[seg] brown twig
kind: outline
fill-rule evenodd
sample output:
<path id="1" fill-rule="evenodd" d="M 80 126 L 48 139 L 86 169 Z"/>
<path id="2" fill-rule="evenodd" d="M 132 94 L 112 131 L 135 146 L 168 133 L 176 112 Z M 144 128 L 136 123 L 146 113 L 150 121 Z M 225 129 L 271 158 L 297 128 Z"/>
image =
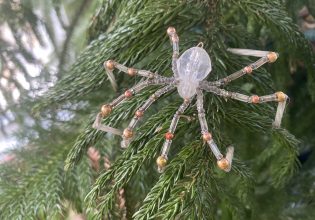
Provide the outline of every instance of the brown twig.
<path id="1" fill-rule="evenodd" d="M 58 79 L 60 79 L 63 68 L 65 64 L 67 52 L 69 47 L 70 42 L 74 32 L 74 30 L 78 22 L 84 11 L 85 10 L 87 9 L 89 4 L 92 1 L 90 0 L 83 0 L 81 3 L 81 4 L 76 12 L 74 17 L 68 28 L 66 32 L 66 39 L 65 39 L 59 60 L 58 72 L 57 75 Z"/>
<path id="2" fill-rule="evenodd" d="M 91 167 L 96 171 L 98 172 L 100 169 L 100 160 L 101 156 L 99 150 L 93 147 L 89 147 L 87 153 L 90 160 Z M 126 220 L 127 218 L 127 212 L 126 201 L 125 192 L 124 188 L 120 188 L 122 189 L 119 189 L 118 194 L 117 206 L 120 211 L 121 218 L 122 220 Z M 105 170 L 108 170 L 110 168 L 111 164 L 111 163 L 108 157 L 106 156 L 103 157 L 104 161 L 104 166 Z"/>

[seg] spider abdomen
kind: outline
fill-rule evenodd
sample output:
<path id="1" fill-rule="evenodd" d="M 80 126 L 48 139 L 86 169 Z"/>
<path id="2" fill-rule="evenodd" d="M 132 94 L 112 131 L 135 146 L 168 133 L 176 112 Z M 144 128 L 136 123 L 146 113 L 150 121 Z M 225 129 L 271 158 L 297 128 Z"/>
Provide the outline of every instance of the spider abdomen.
<path id="1" fill-rule="evenodd" d="M 180 81 L 178 85 L 177 84 L 177 89 L 180 96 L 181 97 L 184 99 L 189 99 L 196 94 L 196 90 L 199 84 L 199 82 L 193 81 Z"/>
<path id="2" fill-rule="evenodd" d="M 210 72 L 212 68 L 211 63 L 210 57 L 204 49 L 200 47 L 192 47 L 184 52 L 180 57 L 177 62 L 177 67 L 179 80 L 178 89 L 179 94 L 182 98 L 187 99 L 191 97 L 196 94 L 196 89 L 201 81 L 206 78 L 206 77 Z"/>

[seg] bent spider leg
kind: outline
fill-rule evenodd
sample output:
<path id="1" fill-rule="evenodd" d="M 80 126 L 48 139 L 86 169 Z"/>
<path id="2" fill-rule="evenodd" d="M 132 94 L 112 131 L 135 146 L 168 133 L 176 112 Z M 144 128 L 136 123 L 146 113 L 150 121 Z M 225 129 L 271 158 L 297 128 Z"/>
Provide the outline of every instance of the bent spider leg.
<path id="1" fill-rule="evenodd" d="M 249 56 L 262 57 L 256 61 L 257 62 L 252 63 L 240 70 L 235 72 L 228 76 L 213 82 L 210 83 L 213 85 L 218 86 L 222 86 L 227 84 L 232 81 L 237 79 L 242 76 L 246 74 L 251 74 L 253 70 L 257 69 L 263 65 L 268 62 L 272 63 L 276 61 L 279 55 L 275 52 L 265 51 L 254 50 L 244 49 L 240 49 L 228 48 L 228 51 L 235 54 Z"/>
<path id="2" fill-rule="evenodd" d="M 149 79 L 145 81 L 140 82 L 130 89 L 127 90 L 121 95 L 112 101 L 111 103 L 102 105 L 100 113 L 98 113 L 92 127 L 98 130 L 100 130 L 118 135 L 122 135 L 124 133 L 123 132 L 115 128 L 114 128 L 100 124 L 103 118 L 108 116 L 113 110 L 116 107 L 120 104 L 125 100 L 131 98 L 132 96 L 148 86 L 153 85 L 173 84 L 174 80 L 173 78 L 159 77 L 160 78 L 153 79 Z"/>
<path id="3" fill-rule="evenodd" d="M 179 43 L 179 38 L 174 27 L 169 27 L 167 30 L 167 34 L 168 34 L 170 39 L 172 43 L 173 48 L 172 63 L 172 70 L 176 79 L 178 76 L 177 64 L 177 60 L 179 55 L 179 46 L 178 41 Z"/>
<path id="4" fill-rule="evenodd" d="M 112 60 L 108 60 L 104 62 L 104 67 L 105 69 L 111 84 L 116 92 L 118 87 L 115 78 L 114 74 L 113 76 L 113 71 L 115 68 L 123 72 L 128 74 L 129 76 L 133 76 L 137 75 L 151 79 L 152 78 L 158 78 L 159 76 L 159 75 L 150 71 L 146 70 L 141 70 L 133 68 L 129 68 L 119 63 Z"/>
<path id="5" fill-rule="evenodd" d="M 200 124 L 202 137 L 204 141 L 208 144 L 210 148 L 217 160 L 217 163 L 218 167 L 228 173 L 231 169 L 234 150 L 234 148 L 233 147 L 229 147 L 227 151 L 226 157 L 223 156 L 217 146 L 213 139 L 211 134 L 208 130 L 208 127 L 207 122 L 205 116 L 205 111 L 203 105 L 203 95 L 202 91 L 198 89 L 197 92 L 197 106 L 198 116 Z"/>
<path id="6" fill-rule="evenodd" d="M 98 113 L 94 122 L 92 126 L 94 128 L 98 130 L 99 130 L 110 133 L 117 135 L 121 135 L 124 133 L 120 130 L 109 126 L 103 125 L 102 126 L 101 122 L 103 118 L 101 111 L 100 113 Z"/>
<path id="7" fill-rule="evenodd" d="M 189 100 L 190 99 L 185 99 L 174 115 L 172 120 L 168 131 L 165 135 L 165 139 L 166 139 L 163 145 L 160 155 L 157 159 L 156 161 L 158 168 L 158 172 L 162 173 L 164 170 L 167 163 L 167 161 L 168 157 L 167 157 L 172 141 L 172 140 L 174 137 L 174 133 L 176 129 L 179 119 L 181 114 L 186 110 L 190 103 L 192 98 Z"/>
<path id="8" fill-rule="evenodd" d="M 285 108 L 288 97 L 287 95 L 280 91 L 273 94 L 263 96 L 259 96 L 255 95 L 249 96 L 235 92 L 226 91 L 226 90 L 218 88 L 214 86 L 203 84 L 202 83 L 202 88 L 205 90 L 213 93 L 226 98 L 230 98 L 244 102 L 251 103 L 255 103 L 253 104 L 260 103 L 269 102 L 273 101 L 278 102 L 278 105 L 274 122 L 273 121 L 273 125 L 276 129 L 280 127 L 282 118 Z"/>
<path id="9" fill-rule="evenodd" d="M 107 72 L 112 72 L 115 68 L 123 72 L 128 74 L 130 76 L 134 76 L 136 75 L 149 78 L 155 78 L 159 76 L 158 74 L 152 72 L 147 70 L 143 70 L 132 68 L 127 67 L 119 63 L 112 60 L 108 60 L 104 62 L 104 66 Z"/>
<path id="10" fill-rule="evenodd" d="M 276 128 L 280 128 L 283 115 L 286 105 L 287 99 L 288 101 L 288 96 L 281 92 L 278 92 L 277 98 L 282 100 L 284 101 L 277 101 L 279 102 L 277 108 L 275 119 L 273 123 L 273 126 Z"/>
<path id="11" fill-rule="evenodd" d="M 144 104 L 135 112 L 135 116 L 134 117 L 130 122 L 127 128 L 125 129 L 124 130 L 122 136 L 123 139 L 121 143 L 121 147 L 123 148 L 127 148 L 132 139 L 133 135 L 134 137 L 134 133 L 133 131 L 141 117 L 143 116 L 145 111 L 161 96 L 164 94 L 169 92 L 175 88 L 175 85 L 171 84 L 172 85 L 168 85 L 156 91 L 154 94 L 150 96 L 150 98 L 146 100 Z"/>

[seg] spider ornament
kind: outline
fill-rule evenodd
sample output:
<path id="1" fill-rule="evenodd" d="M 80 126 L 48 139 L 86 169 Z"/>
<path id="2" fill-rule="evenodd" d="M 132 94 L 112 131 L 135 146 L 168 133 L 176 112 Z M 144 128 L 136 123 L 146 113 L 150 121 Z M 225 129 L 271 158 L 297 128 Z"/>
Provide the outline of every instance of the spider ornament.
<path id="1" fill-rule="evenodd" d="M 174 135 L 175 130 L 181 114 L 182 115 L 196 95 L 196 102 L 201 131 L 201 135 L 203 139 L 209 146 L 217 160 L 217 164 L 219 168 L 227 172 L 231 171 L 232 160 L 234 151 L 234 147 L 228 147 L 225 158 L 221 153 L 209 131 L 205 115 L 205 111 L 203 105 L 203 91 L 210 92 L 216 95 L 249 103 L 255 104 L 273 101 L 278 102 L 277 110 L 273 126 L 279 129 L 288 96 L 282 92 L 277 92 L 273 94 L 262 96 L 253 95 L 249 96 L 235 92 L 228 91 L 221 88 L 230 82 L 244 75 L 249 74 L 266 63 L 274 63 L 278 57 L 277 53 L 273 52 L 243 49 L 233 49 L 229 48 L 228 51 L 235 54 L 242 55 L 260 57 L 257 61 L 226 77 L 215 81 L 208 81 L 204 80 L 212 70 L 210 57 L 200 44 L 187 50 L 179 57 L 179 38 L 174 27 L 169 27 L 167 31 L 173 47 L 172 64 L 173 77 L 165 77 L 149 71 L 129 68 L 112 60 L 105 61 L 104 66 L 109 77 L 112 82 L 114 78 L 112 72 L 115 68 L 132 76 L 138 75 L 146 78 L 146 80 L 140 82 L 120 96 L 108 104 L 103 105 L 100 112 L 96 117 L 93 127 L 100 130 L 122 136 L 121 147 L 127 148 L 134 135 L 134 130 L 136 125 L 145 112 L 160 96 L 173 90 L 177 89 L 179 96 L 183 98 L 183 102 L 174 115 L 167 133 L 165 135 L 165 141 L 162 148 L 160 156 L 156 160 L 159 172 L 163 172 L 167 162 L 167 157 Z M 131 98 L 132 96 L 150 85 L 163 85 L 165 86 L 153 93 L 135 113 L 134 117 L 129 124 L 123 131 L 101 124 L 102 118 L 107 117 L 112 111 L 116 107 L 125 100 Z"/>

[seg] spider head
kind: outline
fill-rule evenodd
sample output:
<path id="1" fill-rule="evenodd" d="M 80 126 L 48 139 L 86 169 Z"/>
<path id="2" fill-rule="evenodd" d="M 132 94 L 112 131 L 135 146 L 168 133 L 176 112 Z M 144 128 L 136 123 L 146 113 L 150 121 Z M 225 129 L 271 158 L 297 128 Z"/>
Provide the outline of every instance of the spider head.
<path id="1" fill-rule="evenodd" d="M 198 86 L 200 81 L 204 80 L 211 71 L 212 67 L 210 58 L 206 51 L 200 47 L 192 47 L 184 52 L 180 57 L 177 62 L 177 67 L 179 78 L 179 82 L 178 89 L 179 95 L 183 98 L 189 98 L 196 94 L 196 90 Z"/>

